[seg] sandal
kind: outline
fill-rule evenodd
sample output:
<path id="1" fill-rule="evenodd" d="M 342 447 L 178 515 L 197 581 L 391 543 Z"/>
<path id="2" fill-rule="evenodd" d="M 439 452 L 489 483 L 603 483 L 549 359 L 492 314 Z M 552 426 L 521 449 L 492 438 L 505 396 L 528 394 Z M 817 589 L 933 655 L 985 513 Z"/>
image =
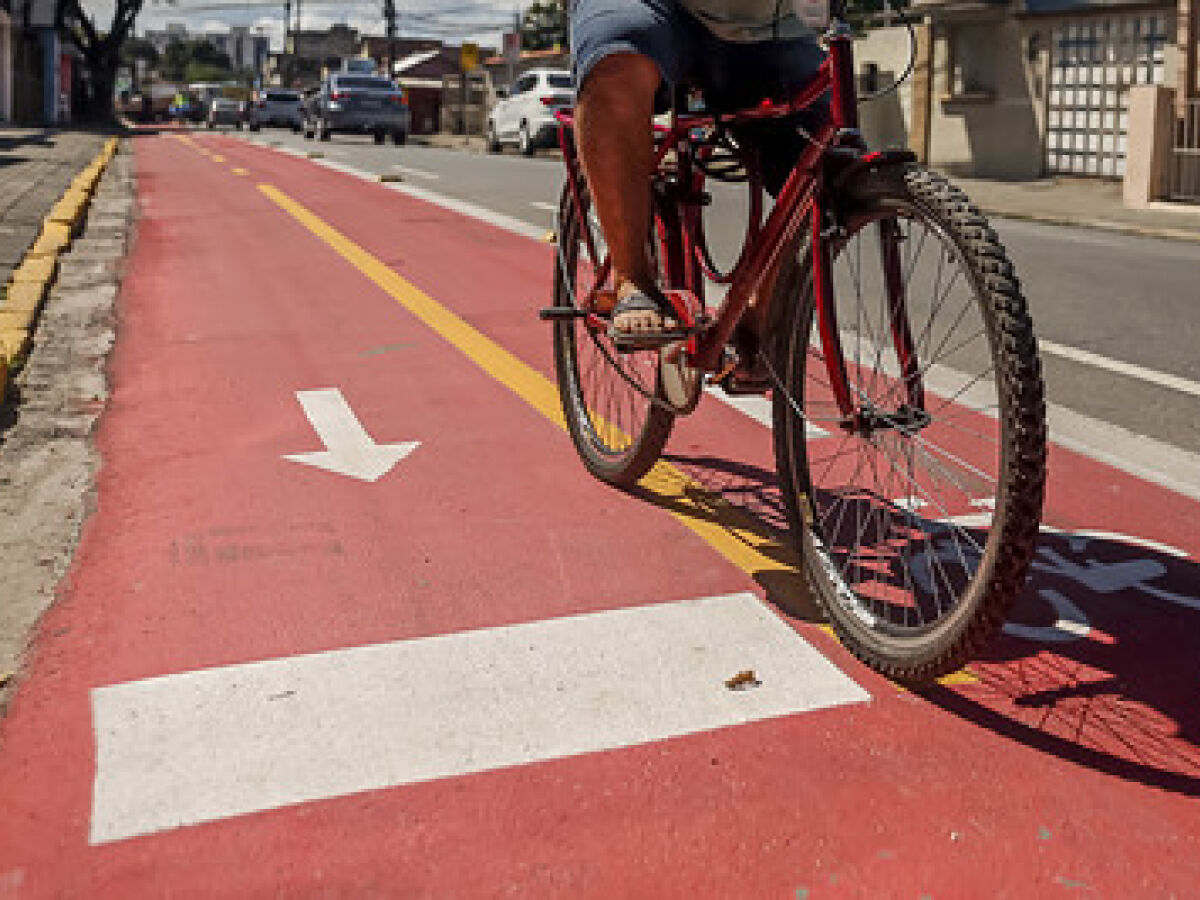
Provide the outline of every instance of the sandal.
<path id="1" fill-rule="evenodd" d="M 676 313 L 666 296 L 656 289 L 652 294 L 637 289 L 619 300 L 611 311 L 612 320 L 608 330 L 608 336 L 619 351 L 626 352 L 640 350 L 657 349 L 669 343 L 685 340 L 692 332 L 688 329 L 679 327 L 675 322 Z M 659 328 L 633 331 L 618 328 L 615 319 L 622 314 L 643 311 L 654 312 L 660 315 L 663 321 Z"/>

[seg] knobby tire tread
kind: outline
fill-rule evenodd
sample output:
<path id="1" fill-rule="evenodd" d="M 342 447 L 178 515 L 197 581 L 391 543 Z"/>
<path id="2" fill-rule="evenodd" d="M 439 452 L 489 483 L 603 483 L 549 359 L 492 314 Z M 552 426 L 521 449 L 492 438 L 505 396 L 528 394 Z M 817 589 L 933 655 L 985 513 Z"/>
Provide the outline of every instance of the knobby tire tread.
<path id="1" fill-rule="evenodd" d="M 848 628 L 819 580 L 820 564 L 813 560 L 812 542 L 801 536 L 805 526 L 794 487 L 808 481 L 806 473 L 798 483 L 792 465 L 783 416 L 796 416 L 777 398 L 775 405 L 775 444 L 781 484 L 791 528 L 800 546 L 806 581 L 842 644 L 865 665 L 898 683 L 923 684 L 954 671 L 980 655 L 1005 622 L 1022 587 L 1038 540 L 1044 491 L 1046 452 L 1045 399 L 1037 346 L 1025 298 L 1007 254 L 982 213 L 947 179 L 912 164 L 867 172 L 844 190 L 851 204 L 869 204 L 887 198 L 911 200 L 931 211 L 958 242 L 993 307 L 997 333 L 997 372 L 1011 401 L 1001 411 L 1011 430 L 1012 442 L 1001 450 L 1000 469 L 1007 473 L 1004 498 L 997 498 L 997 511 L 1003 509 L 1002 534 L 994 549 L 991 543 L 979 566 L 991 565 L 977 608 L 967 612 L 964 625 L 956 631 L 937 633 L 917 659 L 886 658 L 866 645 Z M 789 384 L 794 360 L 782 359 L 785 337 L 808 327 L 812 301 L 809 280 L 796 284 L 802 291 L 780 314 L 784 330 L 772 349 L 780 364 L 787 366 Z"/>
<path id="2" fill-rule="evenodd" d="M 589 339 L 579 333 L 583 327 L 569 320 L 553 324 L 554 356 L 559 394 L 569 434 L 585 467 L 597 479 L 621 488 L 633 488 L 658 460 L 673 428 L 675 416 L 656 402 L 646 412 L 644 424 L 638 435 L 630 435 L 631 443 L 627 451 L 615 459 L 601 454 L 591 440 L 586 402 L 579 385 L 574 342 Z M 576 266 L 582 251 L 577 238 L 584 223 L 579 221 L 568 183 L 563 189 L 557 222 L 556 249 L 571 247 Z M 571 292 L 566 289 L 562 258 L 556 251 L 554 263 L 554 302 L 556 306 L 572 306 Z M 613 371 L 612 378 L 624 378 L 619 372 Z"/>

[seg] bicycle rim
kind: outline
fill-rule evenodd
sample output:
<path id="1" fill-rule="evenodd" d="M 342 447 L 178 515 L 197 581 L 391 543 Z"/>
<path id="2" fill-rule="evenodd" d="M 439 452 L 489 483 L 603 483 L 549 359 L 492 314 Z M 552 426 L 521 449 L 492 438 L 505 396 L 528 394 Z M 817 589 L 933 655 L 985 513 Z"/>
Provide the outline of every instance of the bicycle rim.
<path id="1" fill-rule="evenodd" d="M 662 399 L 658 351 L 618 352 L 607 334 L 606 323 L 590 323 L 582 317 L 554 323 L 555 359 L 560 395 L 569 431 L 584 464 L 594 476 L 620 486 L 632 486 L 657 461 L 675 418 Z M 579 307 L 596 287 L 610 287 L 610 283 L 596 284 L 596 271 L 586 249 L 584 228 L 589 230 L 600 259 L 606 255 L 603 235 L 592 207 L 585 199 L 587 221 L 581 221 L 569 192 L 565 188 L 560 208 L 554 286 L 555 306 Z"/>
<path id="2" fill-rule="evenodd" d="M 920 680 L 946 673 L 973 656 L 1000 625 L 1027 571 L 1040 512 L 1044 465 L 1044 412 L 1036 347 L 1020 290 L 994 234 L 963 197 L 936 176 L 910 170 L 908 178 L 878 187 L 852 218 L 834 259 L 835 306 L 851 391 L 860 415 L 854 424 L 845 422 L 835 402 L 814 322 L 811 289 L 805 289 L 787 363 L 786 394 L 777 398 L 780 468 L 811 582 L 845 644 L 870 665 L 896 678 Z M 905 372 L 889 316 L 880 223 L 894 222 L 899 229 L 898 260 L 917 366 Z M 913 407 L 910 383 L 923 385 L 923 409 Z"/>

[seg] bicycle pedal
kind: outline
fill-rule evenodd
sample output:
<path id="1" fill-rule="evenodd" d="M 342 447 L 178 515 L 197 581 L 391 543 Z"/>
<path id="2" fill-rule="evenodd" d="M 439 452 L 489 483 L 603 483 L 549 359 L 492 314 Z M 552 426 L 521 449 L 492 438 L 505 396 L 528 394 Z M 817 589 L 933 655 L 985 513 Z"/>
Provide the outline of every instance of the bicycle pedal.
<path id="1" fill-rule="evenodd" d="M 568 321 L 581 318 L 586 318 L 587 312 L 576 307 L 558 306 L 553 307 L 543 308 L 538 311 L 538 317 L 543 321 Z"/>
<path id="2" fill-rule="evenodd" d="M 733 372 L 728 374 L 716 383 L 728 396 L 761 396 L 768 392 L 773 386 L 769 378 L 761 377 Z"/>

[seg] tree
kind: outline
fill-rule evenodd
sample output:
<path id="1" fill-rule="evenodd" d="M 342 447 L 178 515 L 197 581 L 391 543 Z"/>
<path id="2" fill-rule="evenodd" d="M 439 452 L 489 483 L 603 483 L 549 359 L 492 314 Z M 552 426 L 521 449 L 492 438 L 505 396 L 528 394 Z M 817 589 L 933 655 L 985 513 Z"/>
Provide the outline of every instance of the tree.
<path id="1" fill-rule="evenodd" d="M 160 59 L 159 72 L 166 81 L 218 81 L 227 80 L 232 77 L 230 60 L 227 54 L 218 51 L 212 43 L 204 39 L 174 41 L 167 45 Z M 195 77 L 201 74 L 205 77 Z"/>
<path id="2" fill-rule="evenodd" d="M 536 0 L 523 15 L 520 29 L 522 50 L 543 50 L 568 46 L 567 27 L 567 15 L 564 0 Z"/>
<path id="3" fill-rule="evenodd" d="M 98 28 L 90 15 L 83 8 L 83 0 L 56 0 L 56 20 L 59 28 L 75 45 L 82 55 L 86 73 L 86 95 L 82 112 L 84 117 L 99 122 L 111 122 L 114 118 L 114 92 L 117 70 L 121 61 L 121 48 L 131 33 L 137 16 L 142 8 L 144 0 L 114 0 L 112 20 L 107 29 Z"/>

